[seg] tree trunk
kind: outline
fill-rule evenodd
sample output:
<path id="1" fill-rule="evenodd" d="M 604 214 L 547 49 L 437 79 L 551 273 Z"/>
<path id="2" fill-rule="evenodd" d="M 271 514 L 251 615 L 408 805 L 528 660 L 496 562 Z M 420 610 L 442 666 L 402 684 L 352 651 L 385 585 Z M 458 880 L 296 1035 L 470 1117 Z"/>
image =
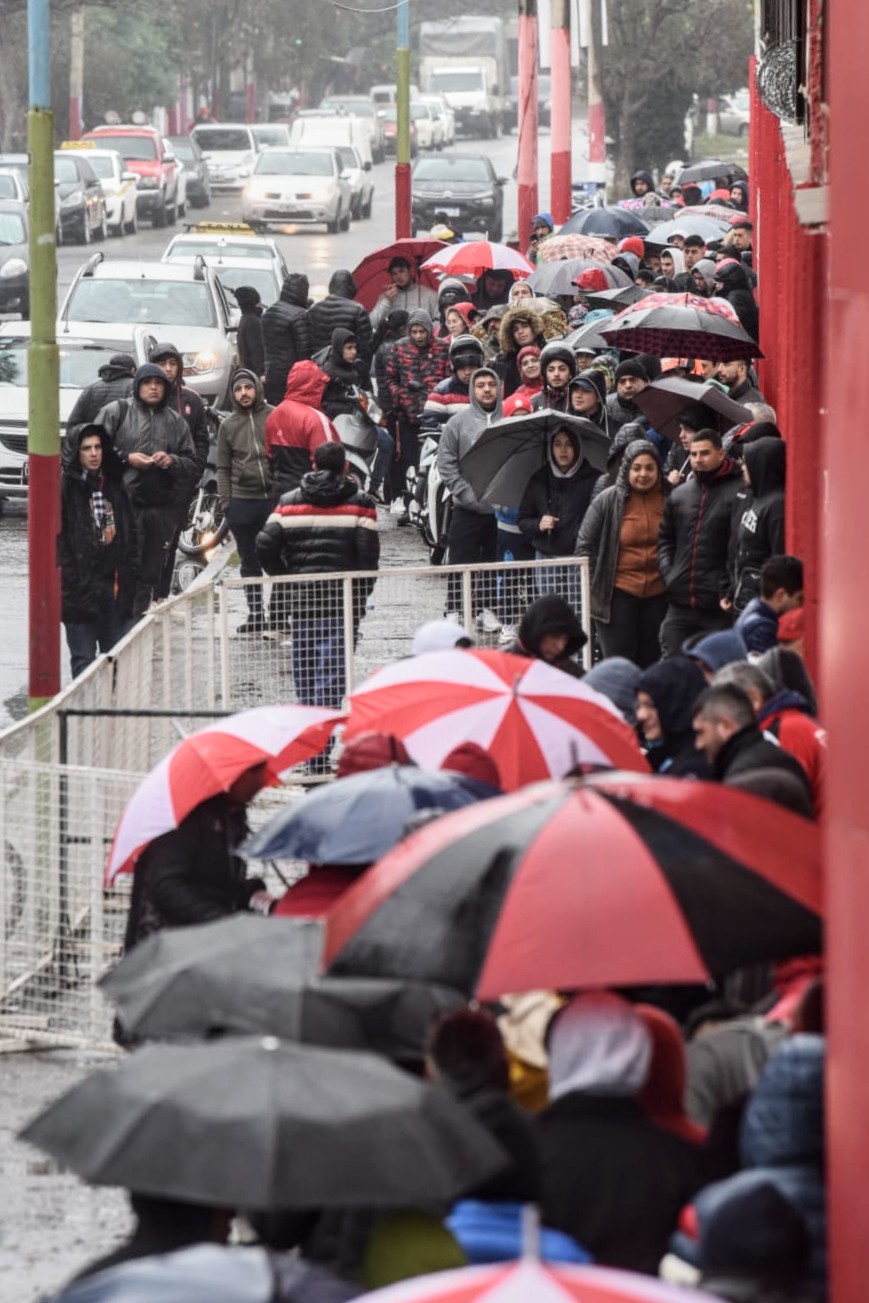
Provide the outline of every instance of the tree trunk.
<path id="1" fill-rule="evenodd" d="M 20 67 L 20 60 L 15 42 L 10 40 L 1 40 L 0 45 L 0 142 L 3 152 L 12 152 L 18 149 L 26 149 L 26 108 L 18 78 Z"/>
<path id="2" fill-rule="evenodd" d="M 614 189 L 616 198 L 624 198 L 630 195 L 630 178 L 635 168 L 635 114 L 630 92 L 627 87 L 619 110 L 617 137 L 615 144 L 614 165 Z"/>

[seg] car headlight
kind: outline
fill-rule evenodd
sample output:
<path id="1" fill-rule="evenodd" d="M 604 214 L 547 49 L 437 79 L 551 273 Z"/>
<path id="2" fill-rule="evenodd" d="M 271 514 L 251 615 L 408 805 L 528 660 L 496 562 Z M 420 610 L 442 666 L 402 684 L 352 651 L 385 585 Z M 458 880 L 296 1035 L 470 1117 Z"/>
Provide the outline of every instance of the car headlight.
<path id="1" fill-rule="evenodd" d="M 76 189 L 61 199 L 61 205 L 66 207 L 78 205 L 82 203 L 84 199 L 84 194 L 82 189 Z"/>
<path id="2" fill-rule="evenodd" d="M 159 178 L 152 176 L 141 176 L 137 178 L 137 188 L 142 189 L 155 189 L 159 188 Z"/>
<path id="3" fill-rule="evenodd" d="M 311 192 L 313 199 L 317 202 L 328 202 L 334 197 L 335 191 L 334 187 L 324 186 L 322 187 L 314 187 Z"/>
<path id="4" fill-rule="evenodd" d="M 4 263 L 0 268 L 0 278 L 9 278 L 26 274 L 28 270 L 27 264 L 23 259 L 17 258 L 13 258 Z"/>
<path id="5" fill-rule="evenodd" d="M 213 350 L 202 350 L 195 353 L 183 353 L 183 366 L 185 375 L 200 375 L 214 370 L 217 360 Z"/>
<path id="6" fill-rule="evenodd" d="M 490 193 L 472 197 L 471 203 L 477 206 L 485 206 L 490 204 L 493 202 L 494 196 Z"/>

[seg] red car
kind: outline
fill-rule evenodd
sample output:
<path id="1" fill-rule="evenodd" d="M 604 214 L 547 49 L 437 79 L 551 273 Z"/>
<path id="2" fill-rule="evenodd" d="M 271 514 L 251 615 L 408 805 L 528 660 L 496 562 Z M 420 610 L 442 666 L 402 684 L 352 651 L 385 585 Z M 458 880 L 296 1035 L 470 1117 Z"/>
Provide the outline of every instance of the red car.
<path id="1" fill-rule="evenodd" d="M 123 157 L 126 167 L 137 176 L 137 215 L 150 220 L 156 228 L 174 224 L 177 218 L 178 164 L 171 147 L 153 127 L 147 125 L 123 124 L 97 127 L 85 133 L 83 139 L 96 141 L 101 148 L 114 149 Z"/>
<path id="2" fill-rule="evenodd" d="M 397 121 L 395 106 L 388 106 L 384 109 L 379 110 L 379 116 L 383 125 L 385 148 L 385 153 L 395 155 L 396 151 Z M 415 158 L 418 152 L 417 133 L 415 125 L 411 120 L 410 125 L 410 150 L 411 158 Z"/>

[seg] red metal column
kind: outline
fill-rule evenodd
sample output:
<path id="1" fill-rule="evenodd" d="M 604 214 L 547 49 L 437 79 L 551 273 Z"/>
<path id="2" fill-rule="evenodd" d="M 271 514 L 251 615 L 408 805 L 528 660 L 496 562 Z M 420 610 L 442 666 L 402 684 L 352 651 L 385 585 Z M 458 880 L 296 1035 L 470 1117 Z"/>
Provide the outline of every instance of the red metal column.
<path id="1" fill-rule="evenodd" d="M 519 0 L 518 39 L 518 115 L 517 132 L 518 232 L 519 246 L 523 251 L 528 247 L 533 217 L 538 210 L 538 33 L 537 0 Z"/>
<path id="2" fill-rule="evenodd" d="M 572 100 L 570 50 L 570 12 L 568 0 L 551 0 L 551 91 L 551 210 L 556 225 L 562 225 L 570 217 L 572 194 L 571 136 Z"/>

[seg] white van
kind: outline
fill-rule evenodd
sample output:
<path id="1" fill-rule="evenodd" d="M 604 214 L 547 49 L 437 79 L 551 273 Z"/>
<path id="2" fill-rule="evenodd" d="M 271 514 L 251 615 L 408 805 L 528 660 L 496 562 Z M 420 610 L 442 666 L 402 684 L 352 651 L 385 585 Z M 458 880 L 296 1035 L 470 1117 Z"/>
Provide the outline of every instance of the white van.
<path id="1" fill-rule="evenodd" d="M 395 84 L 378 84 L 371 88 L 370 94 L 377 110 L 396 106 L 397 88 Z M 419 87 L 415 84 L 410 84 L 410 99 L 419 99 Z"/>
<path id="2" fill-rule="evenodd" d="M 290 131 L 291 144 L 295 146 L 316 146 L 353 147 L 358 151 L 364 170 L 370 171 L 372 163 L 370 132 L 364 120 L 353 115 L 341 113 L 315 114 L 299 114 L 293 122 Z"/>
<path id="3" fill-rule="evenodd" d="M 215 190 L 229 190 L 242 191 L 253 168 L 258 146 L 250 126 L 246 124 L 202 123 L 195 126 L 190 134 L 200 147 L 206 160 L 211 188 Z"/>

